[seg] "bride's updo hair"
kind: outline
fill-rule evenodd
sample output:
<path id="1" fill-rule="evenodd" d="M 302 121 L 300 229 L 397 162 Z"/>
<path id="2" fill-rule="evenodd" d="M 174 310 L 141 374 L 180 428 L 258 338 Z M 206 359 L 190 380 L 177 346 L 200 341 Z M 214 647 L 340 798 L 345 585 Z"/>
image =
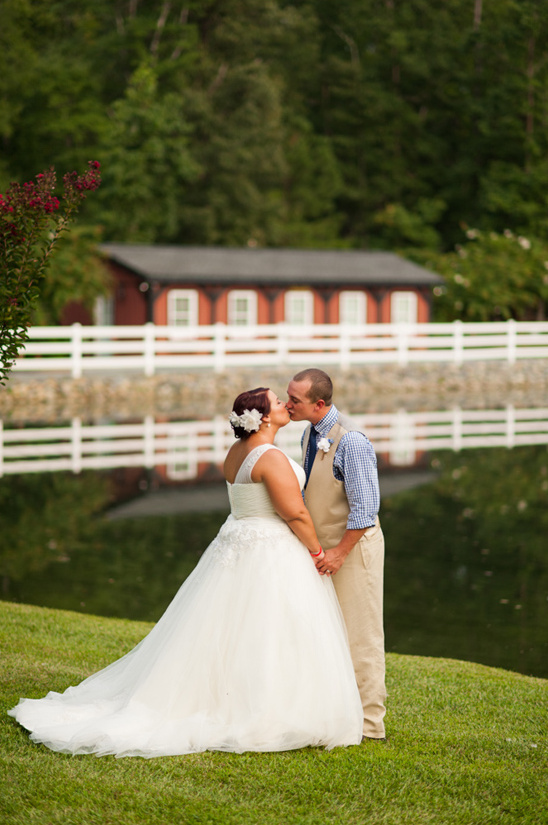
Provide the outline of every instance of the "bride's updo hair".
<path id="1" fill-rule="evenodd" d="M 241 416 L 245 410 L 251 410 L 255 409 L 260 413 L 262 417 L 269 414 L 271 407 L 270 400 L 268 396 L 269 388 L 260 387 L 242 393 L 235 399 L 232 409 L 237 415 Z M 235 437 L 244 440 L 250 437 L 253 433 L 245 430 L 242 426 L 238 426 L 231 423 Z"/>

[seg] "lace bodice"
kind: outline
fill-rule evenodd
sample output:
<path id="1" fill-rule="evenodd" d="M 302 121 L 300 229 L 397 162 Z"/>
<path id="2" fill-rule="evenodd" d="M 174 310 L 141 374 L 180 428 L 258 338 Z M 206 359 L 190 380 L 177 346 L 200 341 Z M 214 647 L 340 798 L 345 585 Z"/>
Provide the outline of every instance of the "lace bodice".
<path id="1" fill-rule="evenodd" d="M 253 517 L 273 517 L 278 518 L 264 484 L 253 482 L 251 476 L 254 465 L 266 451 L 278 448 L 270 444 L 265 444 L 257 447 L 247 455 L 237 473 L 234 483 L 227 482 L 227 486 L 232 515 L 237 519 Z M 288 457 L 302 489 L 305 478 L 304 471 L 295 461 Z"/>

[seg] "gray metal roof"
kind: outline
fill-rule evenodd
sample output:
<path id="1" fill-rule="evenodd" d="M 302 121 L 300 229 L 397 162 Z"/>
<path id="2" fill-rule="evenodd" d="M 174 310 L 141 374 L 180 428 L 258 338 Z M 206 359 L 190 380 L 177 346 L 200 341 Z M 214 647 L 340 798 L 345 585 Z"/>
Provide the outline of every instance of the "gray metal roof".
<path id="1" fill-rule="evenodd" d="M 195 247 L 191 246 L 161 246 L 138 244 L 106 243 L 99 246 L 107 258 L 148 280 L 169 283 L 192 282 L 198 284 L 240 283 L 250 285 L 254 283 L 284 285 L 327 285 L 432 286 L 444 282 L 440 276 L 393 253 L 380 251 L 322 250 L 268 248 Z"/>

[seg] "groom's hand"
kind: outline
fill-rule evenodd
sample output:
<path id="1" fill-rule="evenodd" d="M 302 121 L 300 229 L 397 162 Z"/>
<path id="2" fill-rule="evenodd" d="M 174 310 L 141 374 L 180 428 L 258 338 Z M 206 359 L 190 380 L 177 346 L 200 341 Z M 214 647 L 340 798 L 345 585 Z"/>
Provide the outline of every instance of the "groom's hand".
<path id="1" fill-rule="evenodd" d="M 365 529 L 357 530 L 349 530 L 347 529 L 338 545 L 325 551 L 325 556 L 316 562 L 316 566 L 321 575 L 326 575 L 336 574 L 352 549 L 365 533 Z"/>
<path id="2" fill-rule="evenodd" d="M 324 556 L 316 562 L 316 566 L 321 575 L 330 575 L 336 573 L 340 568 L 346 557 L 342 552 L 339 545 L 324 552 Z"/>

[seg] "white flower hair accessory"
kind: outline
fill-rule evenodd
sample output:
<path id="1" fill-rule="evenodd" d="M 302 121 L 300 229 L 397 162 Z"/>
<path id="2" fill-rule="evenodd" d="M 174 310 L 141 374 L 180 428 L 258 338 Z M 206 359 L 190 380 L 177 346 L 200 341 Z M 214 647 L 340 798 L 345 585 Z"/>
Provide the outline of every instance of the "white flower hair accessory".
<path id="1" fill-rule="evenodd" d="M 229 416 L 229 422 L 234 428 L 238 427 L 242 428 L 247 432 L 254 432 L 259 430 L 262 419 L 262 414 L 255 408 L 251 410 L 245 409 L 241 415 L 238 415 L 233 409 Z"/>
<path id="2" fill-rule="evenodd" d="M 317 449 L 322 451 L 326 453 L 329 451 L 330 447 L 334 440 L 323 437 L 317 442 Z"/>

